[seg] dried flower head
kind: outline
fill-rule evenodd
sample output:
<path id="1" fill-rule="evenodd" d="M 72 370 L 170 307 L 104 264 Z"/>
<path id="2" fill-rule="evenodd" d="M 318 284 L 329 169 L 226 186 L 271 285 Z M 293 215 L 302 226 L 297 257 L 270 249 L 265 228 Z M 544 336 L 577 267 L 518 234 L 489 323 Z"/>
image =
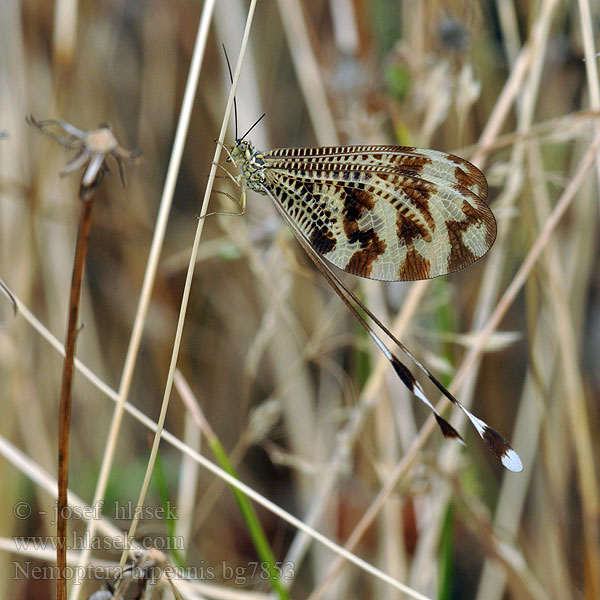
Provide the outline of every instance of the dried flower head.
<path id="1" fill-rule="evenodd" d="M 26 118 L 28 123 L 34 126 L 69 150 L 74 150 L 78 153 L 71 159 L 60 173 L 63 177 L 80 169 L 86 168 L 80 184 L 85 188 L 97 187 L 105 173 L 111 173 L 106 160 L 110 154 L 117 163 L 121 184 L 125 186 L 123 166 L 124 162 L 130 163 L 141 155 L 141 150 L 128 151 L 120 147 L 108 124 L 102 124 L 96 130 L 83 131 L 60 119 L 54 119 L 38 121 L 31 115 Z"/>

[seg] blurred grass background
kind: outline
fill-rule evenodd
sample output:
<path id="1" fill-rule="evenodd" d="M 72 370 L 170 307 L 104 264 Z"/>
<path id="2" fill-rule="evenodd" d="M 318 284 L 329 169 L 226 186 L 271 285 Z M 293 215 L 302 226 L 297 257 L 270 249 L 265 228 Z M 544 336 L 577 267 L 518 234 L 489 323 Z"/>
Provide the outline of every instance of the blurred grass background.
<path id="1" fill-rule="evenodd" d="M 600 161 L 597 157 L 547 241 L 542 233 L 552 210 L 572 182 L 597 131 L 600 96 L 595 57 L 600 9 L 596 2 L 494 0 L 480 3 L 453 1 L 280 0 L 258 4 L 237 94 L 240 136 L 264 111 L 267 115 L 250 137 L 259 148 L 354 143 L 399 143 L 452 151 L 477 163 L 487 174 L 500 236 L 488 256 L 465 271 L 423 284 L 387 284 L 349 279 L 369 305 L 431 369 L 452 385 L 460 400 L 512 441 L 526 467 L 521 475 L 503 473 L 470 429 L 466 450 L 423 427 L 428 413 L 405 393 L 374 347 L 311 265 L 266 199 L 250 192 L 245 218 L 208 217 L 200 246 L 178 367 L 210 424 L 235 459 L 242 480 L 300 518 L 319 510 L 315 528 L 342 545 L 400 463 L 398 479 L 354 552 L 429 598 L 599 598 L 598 493 L 599 362 L 598 187 Z M 76 355 L 109 386 L 117 390 L 129 342 L 202 5 L 186 1 L 44 3 L 33 0 L 4 0 L 0 6 L 0 128 L 10 136 L 0 142 L 0 276 L 22 303 L 61 341 L 64 335 L 78 207 L 76 177 L 57 177 L 68 155 L 25 125 L 25 115 L 62 118 L 85 130 L 109 121 L 122 146 L 144 150 L 143 164 L 127 169 L 125 190 L 115 176 L 105 179 L 95 203 Z M 57 412 L 62 358 L 5 299 L 0 302 L 1 439 L 0 598 L 54 597 L 54 581 L 19 575 L 15 567 L 53 565 L 53 553 L 17 552 L 13 536 L 51 536 L 53 497 L 9 450 L 13 445 L 52 476 L 56 471 Z M 129 401 L 154 421 L 158 417 L 192 240 L 230 84 L 221 45 L 236 62 L 248 3 L 223 0 L 216 3 L 188 136 Z M 255 553 L 230 491 L 166 442 L 161 447 L 159 482 L 151 488 L 150 507 L 169 501 L 178 509 L 174 532 L 185 541 L 172 561 L 195 569 L 208 588 L 186 587 L 184 597 L 242 597 L 245 593 L 267 594 L 267 584 L 249 572 Z M 91 503 L 114 404 L 81 374 L 76 375 L 72 423 L 70 489 Z M 148 455 L 149 429 L 125 416 L 103 511 L 122 531 L 130 522 L 115 514 L 115 504 L 136 503 Z M 314 542 L 300 553 L 297 531 L 262 508 L 258 511 L 278 560 L 294 562 L 293 598 L 315 597 L 335 556 Z M 460 366 L 532 248 L 545 247 L 519 292 L 504 308 L 498 329 L 461 375 Z M 326 588 L 326 597 L 403 597 L 400 592 L 347 564 Z M 175 390 L 165 428 L 202 452 L 197 426 Z M 171 533 L 162 519 L 144 519 L 137 534 L 160 548 Z M 116 549 L 94 550 L 93 563 L 119 560 Z M 211 210 L 236 210 L 224 196 L 213 194 Z M 30 518 L 16 518 L 13 507 L 24 500 L 33 506 Z M 240 581 L 227 577 L 222 565 L 242 568 Z M 75 519 L 72 530 L 83 533 L 86 522 Z M 99 588 L 99 582 L 87 581 L 84 594 Z M 236 193 L 224 179 L 215 188 Z"/>

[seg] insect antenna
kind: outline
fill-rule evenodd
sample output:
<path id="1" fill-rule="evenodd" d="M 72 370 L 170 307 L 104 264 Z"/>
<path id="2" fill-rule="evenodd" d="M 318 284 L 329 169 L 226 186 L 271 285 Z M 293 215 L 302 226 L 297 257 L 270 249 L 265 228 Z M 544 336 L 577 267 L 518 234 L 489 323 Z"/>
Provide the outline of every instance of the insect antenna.
<path id="1" fill-rule="evenodd" d="M 238 122 L 237 101 L 234 95 L 233 105 L 234 109 L 235 137 L 235 140 L 239 142 L 245 139 L 246 137 L 259 122 L 266 116 L 264 112 L 255 122 L 246 132 L 241 138 L 238 138 Z M 231 83 L 233 84 L 233 78 L 232 71 L 229 59 L 224 45 L 223 43 L 223 48 L 230 78 Z"/>
<path id="2" fill-rule="evenodd" d="M 389 349 L 362 316 L 357 307 L 363 310 L 373 321 L 415 364 L 436 386 L 443 394 L 466 415 L 490 450 L 506 469 L 515 472 L 522 472 L 523 466 L 519 456 L 510 445 L 499 433 L 473 414 L 456 399 L 446 388 L 385 326 L 344 283 L 337 275 L 319 256 L 303 233 L 289 216 L 279 202 L 268 189 L 264 188 L 306 252 L 330 285 L 375 342 L 391 364 L 403 384 L 433 412 L 436 420 L 444 436 L 465 443 L 462 437 L 455 429 L 439 412 L 427 397 L 423 388 L 410 371 Z"/>
<path id="3" fill-rule="evenodd" d="M 246 137 L 258 124 L 266 115 L 266 113 L 263 113 L 254 123 L 238 141 L 237 136 L 235 140 L 240 142 L 246 138 Z"/>
<path id="4" fill-rule="evenodd" d="M 237 101 L 235 95 L 233 100 L 234 114 L 235 134 L 235 138 L 237 141 L 238 133 L 238 124 Z M 227 52 L 224 43 L 223 45 L 223 49 L 225 56 L 227 66 L 231 84 L 233 85 L 233 76 L 231 67 Z"/>

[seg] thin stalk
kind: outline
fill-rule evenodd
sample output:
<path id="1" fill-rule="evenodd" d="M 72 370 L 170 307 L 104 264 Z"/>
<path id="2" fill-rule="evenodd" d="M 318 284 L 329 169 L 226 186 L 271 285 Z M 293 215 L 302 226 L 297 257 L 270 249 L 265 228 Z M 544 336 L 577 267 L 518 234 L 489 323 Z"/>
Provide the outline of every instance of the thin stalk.
<path id="1" fill-rule="evenodd" d="M 81 289 L 91 223 L 91 218 L 95 186 L 88 188 L 81 186 L 79 195 L 82 202 L 82 207 L 76 244 L 69 301 L 68 322 L 65 343 L 65 355 L 63 366 L 59 413 L 58 458 L 57 540 L 57 564 L 58 568 L 57 587 L 57 600 L 66 600 L 66 576 L 67 556 L 66 552 L 68 500 L 69 432 L 70 428 L 75 348 L 78 331 L 78 319 Z"/>
<path id="2" fill-rule="evenodd" d="M 190 119 L 211 19 L 214 7 L 214 0 L 205 4 L 198 29 L 190 71 L 182 104 L 181 112 L 160 204 L 157 222 L 145 273 L 135 318 L 119 387 L 119 398 L 114 409 L 94 495 L 92 506 L 98 506 L 104 498 L 116 450 L 124 409 L 129 393 L 145 323 L 149 308 L 151 296 L 163 243 L 176 182 Z M 92 550 L 91 545 L 87 545 L 80 554 L 78 567 L 87 566 Z M 94 539 L 96 523 L 93 519 L 87 522 L 86 539 Z M 72 589 L 71 600 L 77 600 L 82 586 L 75 583 Z"/>
<path id="3" fill-rule="evenodd" d="M 147 467 L 136 505 L 136 515 L 144 504 L 159 445 L 168 407 L 181 342 L 196 258 L 204 224 L 204 217 L 207 213 L 208 201 L 210 197 L 220 156 L 228 120 L 232 108 L 235 91 L 240 74 L 242 61 L 248 41 L 252 21 L 257 0 L 253 0 L 249 8 L 247 20 L 237 65 L 234 75 L 234 80 L 226 108 L 224 118 L 215 151 L 213 163 L 209 176 L 193 244 L 181 302 L 180 311 L 173 344 L 173 349 L 159 417 L 157 425 L 157 429 Z M 135 517 L 131 523 L 127 536 L 128 540 L 134 537 L 139 521 Z M 127 558 L 128 550 L 124 549 L 120 561 L 120 569 L 123 569 Z"/>

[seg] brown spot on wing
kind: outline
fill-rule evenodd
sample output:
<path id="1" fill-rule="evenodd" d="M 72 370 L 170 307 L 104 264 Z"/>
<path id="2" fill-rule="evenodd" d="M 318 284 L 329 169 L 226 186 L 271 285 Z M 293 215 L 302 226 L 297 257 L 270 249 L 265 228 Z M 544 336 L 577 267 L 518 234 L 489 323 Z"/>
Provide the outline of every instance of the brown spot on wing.
<path id="1" fill-rule="evenodd" d="M 333 233 L 325 227 L 319 229 L 315 226 L 310 236 L 310 241 L 315 250 L 321 254 L 326 254 L 335 248 L 336 244 L 336 240 Z"/>
<path id="2" fill-rule="evenodd" d="M 480 215 L 478 211 L 465 200 L 461 208 L 467 218 L 461 221 L 451 220 L 446 221 L 448 236 L 451 246 L 451 250 L 448 259 L 448 272 L 452 272 L 461 269 L 477 260 L 480 256 L 475 256 L 471 250 L 465 245 L 462 239 L 464 232 L 470 227 L 474 225 Z M 490 234 L 489 228 L 486 228 L 486 242 Z M 492 233 L 491 245 L 495 236 L 495 227 Z"/>
<path id="3" fill-rule="evenodd" d="M 469 162 L 459 157 L 452 155 L 447 156 L 453 162 L 458 165 L 454 171 L 454 177 L 460 186 L 467 189 L 478 196 L 482 201 L 486 200 L 488 192 L 488 186 L 486 178 L 479 169 Z"/>
<path id="4" fill-rule="evenodd" d="M 415 239 L 419 237 L 428 242 L 432 242 L 432 237 L 430 231 L 424 226 L 410 216 L 406 216 L 402 212 L 398 212 L 396 220 L 396 229 L 398 237 L 401 241 L 401 245 L 412 246 L 414 243 Z"/>
<path id="5" fill-rule="evenodd" d="M 401 148 L 408 153 L 399 156 L 396 162 L 398 169 L 401 170 L 406 169 L 417 174 L 421 172 L 424 166 L 431 163 L 431 159 L 423 154 L 411 154 L 414 152 L 419 150 L 415 148 Z"/>
<path id="6" fill-rule="evenodd" d="M 413 203 L 427 211 L 429 210 L 429 200 L 432 194 L 437 191 L 434 185 L 433 185 L 421 180 L 411 178 L 411 180 L 404 185 L 402 179 L 399 182 L 400 185 L 404 194 L 409 197 Z"/>
<path id="7" fill-rule="evenodd" d="M 425 258 L 413 247 L 408 247 L 404 262 L 400 266 L 398 273 L 398 281 L 410 281 L 424 279 L 428 279 L 430 275 L 430 261 Z"/>
<path id="8" fill-rule="evenodd" d="M 372 196 L 363 190 L 348 186 L 343 189 L 344 196 L 343 219 L 343 228 L 348 241 L 352 244 L 359 242 L 363 248 L 368 241 L 369 231 L 361 231 L 358 222 L 365 211 L 371 211 L 374 207 L 374 202 Z"/>
<path id="9" fill-rule="evenodd" d="M 386 251 L 387 243 L 381 239 L 373 227 L 364 230 L 360 229 L 359 221 L 364 212 L 373 210 L 375 204 L 372 195 L 357 187 L 347 186 L 342 190 L 345 195 L 343 213 L 343 228 L 348 243 L 353 247 L 360 247 L 353 254 L 344 268 L 347 272 L 369 278 L 374 262 Z"/>
<path id="10" fill-rule="evenodd" d="M 484 224 L 485 228 L 485 242 L 488 248 L 491 248 L 495 240 L 497 231 L 495 219 L 492 212 L 480 198 L 474 194 L 470 194 L 471 200 L 474 204 L 469 203 L 466 199 L 463 199 L 463 203 L 461 207 L 462 212 L 473 222 L 478 221 Z M 459 190 L 461 194 L 465 194 L 464 190 Z"/>
<path id="11" fill-rule="evenodd" d="M 445 222 L 448 229 L 448 236 L 451 246 L 451 250 L 448 259 L 448 272 L 452 272 L 460 269 L 474 262 L 477 258 L 467 246 L 462 242 L 462 237 L 467 228 L 471 226 L 471 222 L 467 221 L 458 221 L 453 220 Z"/>
<path id="12" fill-rule="evenodd" d="M 416 211 L 420 214 L 427 224 L 431 233 L 435 232 L 435 222 L 431 214 L 429 207 L 429 201 L 432 195 L 436 193 L 437 189 L 433 184 L 420 180 L 410 179 L 410 185 L 402 185 L 402 180 L 399 182 L 402 187 L 402 192 Z"/>
<path id="13" fill-rule="evenodd" d="M 345 186 L 342 191 L 345 195 L 344 202 L 344 210 L 345 216 L 344 223 L 344 227 L 346 227 L 346 220 L 350 224 L 351 222 L 359 220 L 363 212 L 374 208 L 374 200 L 371 194 L 359 188 L 350 186 Z"/>
<path id="14" fill-rule="evenodd" d="M 352 256 L 344 268 L 346 272 L 369 278 L 373 265 L 377 258 L 385 252 L 387 245 L 385 241 L 380 239 L 376 232 L 372 228 L 360 233 L 360 241 L 361 249 L 356 251 Z"/>
<path id="15" fill-rule="evenodd" d="M 469 176 L 461 167 L 457 166 L 454 171 L 454 175 L 457 182 L 460 186 L 464 188 L 471 189 L 471 186 L 475 183 L 472 177 Z"/>

